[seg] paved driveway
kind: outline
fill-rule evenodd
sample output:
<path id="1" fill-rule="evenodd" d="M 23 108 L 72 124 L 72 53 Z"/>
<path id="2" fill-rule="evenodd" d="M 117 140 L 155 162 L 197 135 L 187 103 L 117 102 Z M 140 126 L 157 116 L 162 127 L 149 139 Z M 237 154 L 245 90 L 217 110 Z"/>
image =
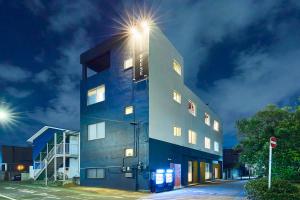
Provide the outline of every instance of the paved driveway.
<path id="1" fill-rule="evenodd" d="M 177 190 L 168 192 L 154 194 L 107 189 L 86 187 L 73 187 L 69 188 L 57 187 L 48 187 L 19 183 L 0 182 L 0 200 L 21 200 L 25 199 L 40 200 L 58 199 L 65 200 L 76 200 L 74 199 L 83 200 L 115 200 L 117 199 L 124 200 L 188 200 L 203 199 L 208 200 L 212 199 L 233 200 L 243 199 L 244 194 L 243 189 L 245 181 L 240 181 L 236 182 L 226 182 L 195 186 Z"/>
<path id="2" fill-rule="evenodd" d="M 151 199 L 156 200 L 165 200 L 169 199 L 180 200 L 185 200 L 189 199 L 190 200 L 203 199 L 208 200 L 212 199 L 223 200 L 237 200 L 244 199 L 245 195 L 244 194 L 244 186 L 246 182 L 247 181 L 237 181 L 235 182 L 228 182 L 216 183 L 205 185 L 200 185 L 186 188 L 169 192 L 160 193 L 156 194 L 152 194 L 146 197 L 143 197 L 140 199 L 145 200 Z"/>

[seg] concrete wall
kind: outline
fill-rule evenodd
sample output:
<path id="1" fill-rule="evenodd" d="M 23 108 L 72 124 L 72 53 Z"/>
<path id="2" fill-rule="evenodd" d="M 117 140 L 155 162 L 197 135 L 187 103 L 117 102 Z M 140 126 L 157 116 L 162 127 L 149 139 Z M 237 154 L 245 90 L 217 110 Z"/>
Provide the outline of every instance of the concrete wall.
<path id="1" fill-rule="evenodd" d="M 178 75 L 173 69 L 173 59 L 176 59 L 182 66 L 184 69 L 184 62 L 181 56 L 160 30 L 154 27 L 151 31 L 149 46 L 149 96 L 149 137 L 155 139 L 171 143 L 222 156 L 222 132 L 215 132 L 212 127 L 214 119 L 218 120 L 221 126 L 220 118 L 196 95 L 192 91 L 188 89 L 184 83 L 184 71 L 182 68 L 182 76 Z M 197 133 L 197 144 L 188 144 L 188 132 L 189 128 Z M 197 116 L 195 117 L 188 112 L 188 101 L 191 100 L 196 104 L 196 109 Z M 181 95 L 181 104 L 179 104 L 173 100 L 173 90 L 178 91 Z M 173 135 L 173 126 L 181 127 L 182 131 L 181 137 L 177 137 Z M 204 149 L 204 139 L 205 135 L 211 139 L 211 149 Z M 205 112 L 209 113 L 211 117 L 211 126 L 207 126 L 204 122 L 204 114 Z M 214 141 L 219 142 L 220 149 L 218 153 L 214 151 Z"/>

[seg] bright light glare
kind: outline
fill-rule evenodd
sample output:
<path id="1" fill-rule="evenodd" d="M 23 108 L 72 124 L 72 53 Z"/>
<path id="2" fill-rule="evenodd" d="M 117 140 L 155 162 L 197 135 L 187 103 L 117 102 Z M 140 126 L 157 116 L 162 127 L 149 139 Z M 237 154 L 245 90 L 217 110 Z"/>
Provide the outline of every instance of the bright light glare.
<path id="1" fill-rule="evenodd" d="M 3 126 L 4 128 L 8 127 L 7 128 L 11 127 L 11 125 L 15 125 L 17 122 L 18 117 L 18 113 L 14 112 L 14 110 L 13 109 L 9 107 L 9 105 L 5 103 L 5 104 L 0 102 L 0 130 Z"/>
<path id="2" fill-rule="evenodd" d="M 7 122 L 9 119 L 10 118 L 9 113 L 7 110 L 1 109 L 0 110 L 0 122 Z"/>
<path id="3" fill-rule="evenodd" d="M 132 34 L 135 38 L 139 38 L 140 36 L 140 34 L 136 27 L 130 27 L 130 30 L 131 36 Z"/>
<path id="4" fill-rule="evenodd" d="M 149 32 L 150 30 L 149 22 L 145 20 L 144 19 L 141 23 L 141 27 L 142 27 L 144 32 Z"/>

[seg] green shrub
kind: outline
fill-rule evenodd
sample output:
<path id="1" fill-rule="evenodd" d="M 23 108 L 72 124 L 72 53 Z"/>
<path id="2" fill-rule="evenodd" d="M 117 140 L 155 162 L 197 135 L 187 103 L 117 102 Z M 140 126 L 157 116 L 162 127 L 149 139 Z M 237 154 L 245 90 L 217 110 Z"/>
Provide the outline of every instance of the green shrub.
<path id="1" fill-rule="evenodd" d="M 263 179 L 259 179 L 250 181 L 245 185 L 245 188 L 248 199 L 255 200 L 300 200 L 300 193 L 298 188 L 287 181 L 278 179 L 272 180 L 272 186 L 270 190 L 268 190 L 268 180 L 264 178 Z"/>

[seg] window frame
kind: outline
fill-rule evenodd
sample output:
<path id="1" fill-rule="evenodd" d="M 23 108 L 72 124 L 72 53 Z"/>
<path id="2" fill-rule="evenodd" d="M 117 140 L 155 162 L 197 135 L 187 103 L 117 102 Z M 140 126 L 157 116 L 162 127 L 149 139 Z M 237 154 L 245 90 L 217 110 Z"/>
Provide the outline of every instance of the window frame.
<path id="1" fill-rule="evenodd" d="M 125 70 L 129 70 L 127 69 L 133 68 L 133 59 L 134 58 L 130 57 L 126 59 L 125 58 L 123 65 L 123 69 Z M 130 66 L 126 66 L 127 62 L 131 62 L 131 65 Z"/>
<path id="2" fill-rule="evenodd" d="M 211 120 L 210 113 L 209 115 L 206 111 L 204 115 L 206 115 L 204 117 L 204 121 L 207 126 L 211 126 Z"/>
<path id="3" fill-rule="evenodd" d="M 182 100 L 181 102 L 182 99 L 182 96 L 178 91 L 174 90 L 173 91 L 173 100 L 179 104 L 181 104 Z"/>
<path id="4" fill-rule="evenodd" d="M 219 142 L 215 141 L 214 141 L 214 150 L 215 152 L 219 152 L 220 151 L 220 147 Z M 217 145 L 217 151 L 216 148 L 216 143 Z"/>
<path id="5" fill-rule="evenodd" d="M 220 130 L 220 125 L 219 121 L 215 120 L 214 121 L 213 127 L 214 131 L 219 132 Z M 217 124 L 217 129 L 216 127 Z"/>
<path id="6" fill-rule="evenodd" d="M 173 59 L 173 64 L 172 62 L 173 68 L 173 70 L 180 76 L 182 76 L 182 65 L 175 59 Z"/>
<path id="7" fill-rule="evenodd" d="M 133 114 L 134 110 L 134 107 L 131 105 L 125 107 L 125 112 L 124 110 L 125 115 L 129 115 Z M 127 112 L 128 110 L 126 109 L 131 109 L 131 112 Z"/>
<path id="8" fill-rule="evenodd" d="M 206 144 L 204 145 L 205 149 L 211 149 L 211 139 L 210 138 L 205 136 L 204 143 Z M 209 146 L 210 147 L 207 146 L 208 144 Z M 208 142 L 208 143 L 207 144 L 207 142 Z"/>
<path id="9" fill-rule="evenodd" d="M 191 100 L 188 100 L 188 109 L 189 113 L 195 117 L 197 116 L 197 107 L 195 103 Z M 190 109 L 190 103 L 194 108 L 194 112 L 191 110 L 192 106 Z"/>
<path id="10" fill-rule="evenodd" d="M 89 179 L 104 179 L 106 176 L 106 172 L 105 168 L 98 168 L 94 167 L 96 168 L 87 168 L 86 171 L 86 178 Z M 95 170 L 96 174 L 95 173 L 95 177 L 90 177 L 89 174 L 89 170 Z M 99 177 L 98 175 L 98 171 L 100 170 L 103 170 L 103 176 Z"/>
<path id="11" fill-rule="evenodd" d="M 87 106 L 93 105 L 101 102 L 104 102 L 106 98 L 106 91 L 105 84 L 101 84 L 103 85 L 100 85 L 94 88 L 88 89 L 86 96 L 87 94 L 87 100 L 86 102 Z M 91 102 L 91 100 L 88 100 L 93 96 L 94 96 L 94 95 L 88 95 L 90 94 L 88 93 L 92 92 L 95 91 L 95 102 Z M 102 97 L 99 101 L 98 99 L 100 96 L 101 95 L 97 93 L 101 91 L 99 90 L 102 90 L 103 87 L 103 99 Z"/>
<path id="12" fill-rule="evenodd" d="M 87 137 L 88 141 L 91 141 L 101 139 L 105 139 L 106 135 L 106 126 L 105 121 L 96 123 L 90 124 L 88 124 L 87 133 Z M 105 135 L 102 137 L 98 137 L 100 134 L 99 132 L 98 134 L 98 127 L 101 125 L 99 124 L 103 124 L 104 126 L 104 133 L 103 133 L 100 135 Z M 93 127 L 91 126 L 96 126 L 96 128 L 95 137 L 90 137 L 90 127 Z"/>
<path id="13" fill-rule="evenodd" d="M 182 131 L 181 127 L 173 126 L 173 136 L 178 137 L 180 137 L 182 135 Z"/>
<path id="14" fill-rule="evenodd" d="M 188 143 L 191 144 L 196 145 L 197 143 L 197 133 L 194 131 L 190 129 L 188 131 Z"/>

